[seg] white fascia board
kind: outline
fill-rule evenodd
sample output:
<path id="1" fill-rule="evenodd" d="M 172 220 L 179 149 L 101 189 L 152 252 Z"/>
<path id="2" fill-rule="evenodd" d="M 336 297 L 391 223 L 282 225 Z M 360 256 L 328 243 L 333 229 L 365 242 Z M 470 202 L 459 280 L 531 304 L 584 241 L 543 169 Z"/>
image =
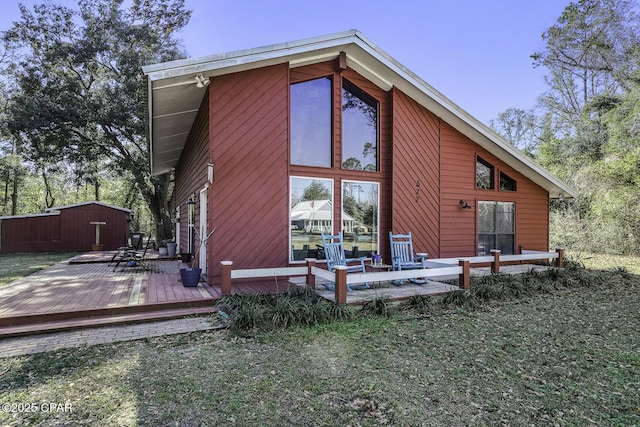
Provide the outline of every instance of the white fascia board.
<path id="1" fill-rule="evenodd" d="M 0 221 L 4 220 L 17 219 L 31 218 L 40 217 L 55 216 L 59 216 L 61 212 L 50 212 L 50 213 L 28 214 L 21 215 L 5 216 L 0 216 Z"/>
<path id="2" fill-rule="evenodd" d="M 530 158 L 526 156 L 492 130 L 469 114 L 412 72 L 368 40 L 358 32 L 358 45 L 396 74 L 408 84 L 404 85 L 397 81 L 393 85 L 436 114 L 444 116 L 440 110 L 447 110 L 449 117 L 456 119 L 481 138 L 475 138 L 467 131 L 462 133 L 493 153 L 520 172 L 531 179 L 531 174 L 526 172 L 527 168 L 547 181 L 547 185 L 541 185 L 545 188 L 557 187 L 559 193 L 571 197 L 576 197 L 576 192 L 551 174 Z M 491 142 L 504 152 L 507 156 L 497 154 L 494 147 L 490 147 Z M 508 157 L 523 165 L 525 169 L 515 167 Z M 426 102 L 416 92 L 421 93 L 433 102 Z M 550 197 L 557 197 L 561 194 L 550 194 Z M 540 180 L 535 180 L 540 185 Z"/>

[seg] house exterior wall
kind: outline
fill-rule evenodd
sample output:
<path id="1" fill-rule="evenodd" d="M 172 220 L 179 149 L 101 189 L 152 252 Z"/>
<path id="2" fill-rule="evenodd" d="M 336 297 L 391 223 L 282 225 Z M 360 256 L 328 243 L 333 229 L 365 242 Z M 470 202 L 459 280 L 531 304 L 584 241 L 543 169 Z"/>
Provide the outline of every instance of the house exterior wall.
<path id="1" fill-rule="evenodd" d="M 207 184 L 207 166 L 210 161 L 209 152 L 209 85 L 203 91 L 203 99 L 180 159 L 175 170 L 174 208 L 180 207 L 180 235 L 177 241 L 178 245 L 177 251 L 188 252 L 188 215 L 187 202 L 191 196 L 195 202 L 196 227 L 200 222 L 199 192 Z"/>
<path id="2" fill-rule="evenodd" d="M 126 243 L 128 236 L 128 212 L 96 204 L 86 204 L 62 209 L 59 214 L 29 216 L 14 218 L 6 218 L 1 221 L 0 253 L 25 252 L 90 251 L 95 241 L 95 226 L 90 222 L 106 222 L 100 229 L 100 243 L 104 245 L 104 250 L 114 250 Z"/>
<path id="3" fill-rule="evenodd" d="M 475 256 L 477 252 L 477 211 L 478 201 L 493 201 L 514 202 L 516 211 L 515 251 L 520 247 L 531 250 L 549 250 L 549 193 L 525 177 L 445 123 L 441 123 L 441 172 L 440 179 L 441 187 L 440 204 L 441 244 L 440 257 L 467 256 Z M 489 190 L 476 189 L 475 178 L 476 155 L 480 157 L 494 166 L 494 179 L 497 189 Z M 517 182 L 517 191 L 499 191 L 498 179 L 500 170 Z M 459 200 L 467 200 L 472 209 L 460 209 Z"/>
<path id="4" fill-rule="evenodd" d="M 434 115 L 400 91 L 393 89 L 393 167 L 392 228 L 387 229 L 395 234 L 404 234 L 411 232 L 415 250 L 428 253 L 430 257 L 438 257 L 440 249 L 440 119 Z"/>
<path id="5" fill-rule="evenodd" d="M 379 250 L 388 263 L 388 232 L 400 233 L 413 232 L 415 250 L 429 253 L 430 257 L 474 256 L 477 252 L 477 201 L 508 201 L 516 203 L 516 250 L 521 246 L 527 249 L 548 250 L 548 193 L 460 133 L 398 89 L 386 92 L 350 69 L 340 69 L 333 61 L 289 69 L 287 64 L 213 77 L 176 170 L 176 203 L 180 205 L 182 230 L 186 230 L 186 200 L 206 184 L 206 163 L 214 164 L 215 177 L 208 193 L 209 228 L 215 227 L 216 231 L 209 241 L 208 273 L 210 282 L 215 283 L 220 273 L 220 260 L 232 260 L 235 269 L 286 266 L 289 261 L 289 191 L 290 176 L 334 179 L 334 232 L 340 232 L 342 180 L 377 182 L 380 186 Z M 326 168 L 292 165 L 290 160 L 289 85 L 326 76 L 333 77 L 333 167 Z M 345 78 L 379 102 L 379 134 L 378 171 L 342 170 L 341 129 L 341 78 Z M 517 192 L 475 189 L 475 162 L 478 155 L 493 165 L 497 184 L 499 171 L 503 171 L 517 182 Z M 460 209 L 458 200 L 467 200 L 473 209 Z M 181 246 L 186 245 L 186 232 L 182 232 Z"/>
<path id="6" fill-rule="evenodd" d="M 289 89 L 288 66 L 283 64 L 240 73 L 236 73 L 213 78 L 210 87 L 210 154 L 215 170 L 215 179 L 209 194 L 209 207 L 210 227 L 215 227 L 216 231 L 209 241 L 209 277 L 220 275 L 219 260 L 232 260 L 235 268 L 254 268 L 286 265 L 288 260 L 288 234 L 289 230 L 288 213 L 288 172 L 289 168 L 288 125 L 288 97 Z"/>

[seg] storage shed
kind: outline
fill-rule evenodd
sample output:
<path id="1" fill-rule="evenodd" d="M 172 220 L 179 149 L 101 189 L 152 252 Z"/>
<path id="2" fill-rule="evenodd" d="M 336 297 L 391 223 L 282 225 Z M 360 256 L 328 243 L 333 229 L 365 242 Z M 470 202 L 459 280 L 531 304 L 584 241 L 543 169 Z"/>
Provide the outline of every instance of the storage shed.
<path id="1" fill-rule="evenodd" d="M 110 205 L 96 201 L 87 202 L 50 208 L 44 213 L 38 214 L 0 217 L 0 253 L 28 252 L 89 251 L 96 242 L 96 228 L 99 227 L 100 244 L 104 250 L 114 250 L 126 243 L 128 234 L 128 223 L 131 213 L 129 209 Z"/>

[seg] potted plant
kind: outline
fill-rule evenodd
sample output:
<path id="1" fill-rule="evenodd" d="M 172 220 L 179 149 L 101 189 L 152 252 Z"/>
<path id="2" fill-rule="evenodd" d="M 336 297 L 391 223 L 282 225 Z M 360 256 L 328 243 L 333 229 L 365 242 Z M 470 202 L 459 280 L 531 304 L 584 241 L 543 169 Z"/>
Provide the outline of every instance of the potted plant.
<path id="1" fill-rule="evenodd" d="M 192 259 L 192 263 L 190 267 L 182 268 L 180 270 L 181 281 L 185 287 L 196 287 L 199 283 L 202 272 L 202 270 L 199 266 L 199 252 L 202 245 L 206 245 L 208 240 L 215 231 L 215 227 L 207 236 L 201 236 L 195 226 L 191 225 L 193 227 L 195 234 L 198 238 L 198 243 L 195 248 Z"/>

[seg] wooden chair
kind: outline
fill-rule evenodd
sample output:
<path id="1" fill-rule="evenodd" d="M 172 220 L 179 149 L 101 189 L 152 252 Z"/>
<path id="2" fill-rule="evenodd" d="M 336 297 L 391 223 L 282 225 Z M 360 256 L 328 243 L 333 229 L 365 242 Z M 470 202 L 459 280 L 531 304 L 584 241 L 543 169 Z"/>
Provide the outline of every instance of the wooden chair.
<path id="1" fill-rule="evenodd" d="M 331 235 L 326 235 L 323 233 L 321 234 L 323 245 L 323 249 L 325 257 L 327 261 L 327 267 L 329 271 L 334 272 L 337 266 L 343 266 L 347 267 L 347 273 L 365 273 L 366 271 L 365 263 L 366 257 L 346 259 L 341 234 Z M 356 289 L 368 289 L 369 287 L 368 283 L 351 286 L 347 285 L 347 290 L 350 291 Z M 335 290 L 335 286 L 334 282 L 329 284 L 324 284 L 325 288 L 331 290 Z"/>
<path id="2" fill-rule="evenodd" d="M 400 234 L 394 235 L 390 230 L 389 234 L 391 251 L 392 267 L 393 271 L 399 271 L 417 269 L 427 269 L 426 262 L 427 254 L 420 254 L 419 256 L 415 256 L 413 247 L 411 231 L 407 235 Z M 428 282 L 423 278 L 421 279 L 411 279 L 411 281 L 417 284 L 423 284 Z M 403 281 L 394 281 L 393 284 L 397 285 L 401 285 Z"/>

